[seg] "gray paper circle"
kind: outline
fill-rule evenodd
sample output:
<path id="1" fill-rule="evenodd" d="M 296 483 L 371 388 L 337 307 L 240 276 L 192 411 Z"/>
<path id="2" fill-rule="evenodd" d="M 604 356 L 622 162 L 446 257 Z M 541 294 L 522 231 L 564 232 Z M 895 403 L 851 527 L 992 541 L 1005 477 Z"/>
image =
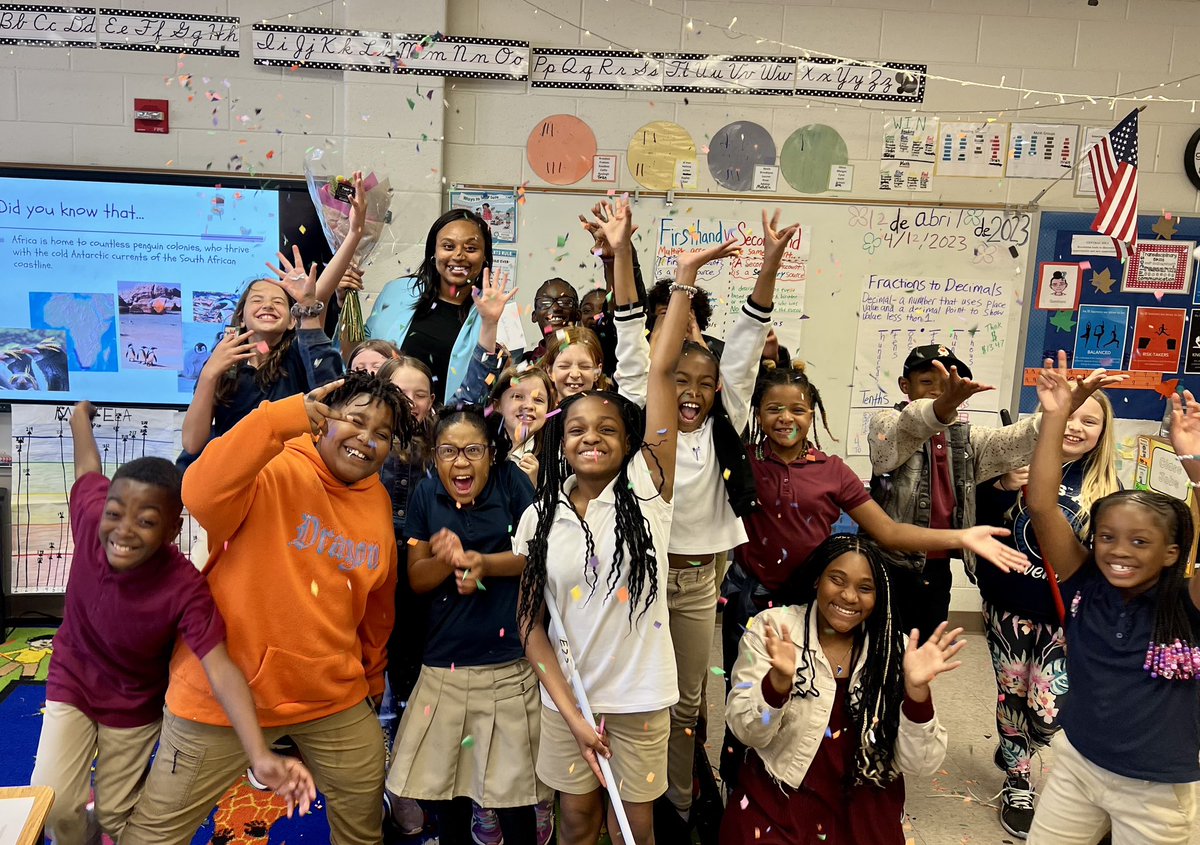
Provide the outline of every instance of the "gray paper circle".
<path id="1" fill-rule="evenodd" d="M 732 191 L 744 191 L 749 189 L 753 182 L 755 165 L 773 165 L 776 160 L 776 147 L 768 130 L 759 124 L 746 121 L 736 121 L 723 127 L 712 136 L 707 157 L 708 168 L 715 181 L 723 187 Z"/>

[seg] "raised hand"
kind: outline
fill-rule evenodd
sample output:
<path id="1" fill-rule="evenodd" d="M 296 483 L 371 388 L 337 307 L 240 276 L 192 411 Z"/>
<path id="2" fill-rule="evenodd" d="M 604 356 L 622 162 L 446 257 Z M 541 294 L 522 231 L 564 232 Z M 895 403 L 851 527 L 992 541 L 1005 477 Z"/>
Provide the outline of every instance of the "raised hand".
<path id="1" fill-rule="evenodd" d="M 771 624 L 765 624 L 763 635 L 763 641 L 770 663 L 768 676 L 773 688 L 781 695 L 790 691 L 794 684 L 796 669 L 796 649 L 791 637 L 790 627 L 784 624 L 778 632 Z"/>
<path id="2" fill-rule="evenodd" d="M 340 379 L 317 388 L 305 395 L 304 403 L 314 437 L 323 436 L 330 420 L 341 421 L 350 419 L 342 411 L 331 408 L 322 401 L 345 383 L 345 379 Z"/>
<path id="3" fill-rule="evenodd" d="M 596 216 L 596 225 L 613 251 L 630 245 L 633 230 L 632 211 L 628 198 L 628 193 L 620 197 L 614 197 L 611 203 L 606 200 L 599 203 L 599 212 Z"/>
<path id="4" fill-rule="evenodd" d="M 1072 413 L 1080 407 L 1097 389 L 1113 387 L 1128 379 L 1128 374 L 1109 374 L 1104 368 L 1098 368 L 1082 379 L 1076 379 L 1072 381 L 1072 400 L 1070 408 Z M 1059 351 L 1060 359 L 1065 360 L 1065 352 Z"/>
<path id="5" fill-rule="evenodd" d="M 1182 400 L 1177 393 L 1171 396 L 1172 411 L 1170 425 L 1170 439 L 1177 455 L 1200 455 L 1200 405 L 1190 390 L 1184 390 Z"/>
<path id="6" fill-rule="evenodd" d="M 256 354 L 256 344 L 251 341 L 254 334 L 252 331 L 238 332 L 227 330 L 214 349 L 202 368 L 201 375 L 207 374 L 210 378 L 218 377 L 224 373 L 242 362 L 253 358 Z"/>
<path id="7" fill-rule="evenodd" d="M 279 267 L 267 261 L 266 265 L 278 277 L 276 281 L 296 302 L 302 305 L 311 305 L 316 299 L 317 265 L 306 268 L 298 245 L 293 245 L 293 260 L 289 261 L 282 252 L 277 253 L 279 260 Z"/>
<path id="8" fill-rule="evenodd" d="M 582 214 L 578 217 L 584 229 L 593 237 L 593 244 L 592 253 L 603 259 L 611 259 L 613 255 L 613 250 L 598 222 L 594 220 L 589 220 Z M 594 218 L 599 219 L 601 215 L 601 205 L 598 201 L 592 208 L 591 212 Z M 633 225 L 630 231 L 631 236 L 638 231 L 639 226 Z"/>
<path id="9" fill-rule="evenodd" d="M 1006 572 L 1016 571 L 1023 572 L 1028 569 L 1029 563 L 1026 555 L 1001 542 L 995 538 L 1011 535 L 1008 529 L 982 525 L 978 525 L 963 531 L 962 546 L 994 564 L 1000 570 Z"/>
<path id="10" fill-rule="evenodd" d="M 778 228 L 781 214 L 777 207 L 769 221 L 765 207 L 762 212 L 764 247 L 763 264 L 770 262 L 777 265 L 781 260 L 790 241 L 799 229 L 800 223 L 794 223 L 782 229 Z"/>
<path id="11" fill-rule="evenodd" d="M 352 175 L 352 182 L 354 189 L 354 195 L 350 201 L 351 210 L 349 218 L 349 234 L 354 235 L 361 235 L 365 226 L 367 211 L 367 203 L 366 192 L 363 187 L 363 175 L 361 171 L 355 171 Z"/>
<path id="12" fill-rule="evenodd" d="M 1062 413 L 1070 415 L 1073 404 L 1073 389 L 1067 365 L 1067 357 L 1065 351 L 1059 350 L 1057 367 L 1051 358 L 1044 359 L 1044 367 L 1038 377 L 1036 388 L 1040 404 L 1044 413 Z"/>
<path id="13" fill-rule="evenodd" d="M 269 752 L 263 759 L 254 762 L 251 768 L 256 779 L 286 801 L 287 805 L 287 817 L 291 818 L 294 810 L 298 810 L 300 815 L 306 815 L 309 811 L 311 802 L 315 800 L 316 790 L 311 774 L 301 761 Z"/>
<path id="14" fill-rule="evenodd" d="M 955 411 L 962 404 L 978 393 L 994 390 L 995 387 L 961 377 L 956 366 L 952 366 L 948 370 L 941 361 L 935 360 L 932 365 L 945 380 L 943 390 L 935 402 L 939 408 L 943 408 L 948 412 Z M 939 418 L 945 419 L 939 411 Z"/>
<path id="15" fill-rule="evenodd" d="M 938 675 L 958 668 L 962 662 L 953 659 L 967 643 L 959 638 L 963 631 L 962 627 L 947 631 L 948 623 L 943 621 L 926 643 L 918 647 L 919 632 L 915 629 L 911 630 L 903 662 L 906 691 L 909 697 L 917 701 L 926 701 L 929 695 L 929 685 Z"/>
<path id="16" fill-rule="evenodd" d="M 510 292 L 504 292 L 508 282 L 508 275 L 498 271 L 493 272 L 489 268 L 485 267 L 482 272 L 482 284 L 480 288 L 471 288 L 475 307 L 483 320 L 493 323 L 498 323 L 507 305 L 515 296 L 518 289 L 514 287 Z"/>
<path id="17" fill-rule="evenodd" d="M 705 249 L 697 250 L 681 253 L 676 261 L 679 269 L 686 269 L 694 271 L 713 261 L 719 260 L 741 254 L 741 247 L 736 245 L 736 239 L 731 237 L 721 244 L 711 246 Z"/>

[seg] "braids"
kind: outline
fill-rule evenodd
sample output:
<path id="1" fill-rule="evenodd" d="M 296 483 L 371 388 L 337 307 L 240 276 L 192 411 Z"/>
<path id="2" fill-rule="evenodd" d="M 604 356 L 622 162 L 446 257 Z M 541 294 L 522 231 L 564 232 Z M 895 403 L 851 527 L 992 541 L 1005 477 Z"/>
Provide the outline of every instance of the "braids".
<path id="1" fill-rule="evenodd" d="M 658 598 L 658 561 L 650 529 L 628 475 L 628 463 L 643 445 L 644 419 L 640 408 L 622 396 L 604 391 L 589 391 L 569 397 L 560 405 L 560 412 L 549 418 L 543 430 L 541 471 L 534 505 L 537 513 L 537 526 L 528 547 L 527 562 L 522 574 L 518 611 L 522 634 L 527 636 L 542 609 L 547 577 L 548 539 L 559 506 L 564 505 L 574 512 L 584 532 L 585 542 L 584 578 L 593 596 L 601 579 L 600 568 L 604 563 L 596 555 L 595 539 L 586 521 L 581 517 L 563 488 L 570 470 L 563 453 L 565 422 L 575 404 L 588 399 L 599 399 L 618 408 L 625 430 L 627 447 L 625 457 L 613 483 L 615 515 L 614 553 L 604 577 L 606 586 L 605 599 L 616 592 L 624 564 L 628 558 L 627 581 L 630 627 Z"/>
<path id="2" fill-rule="evenodd" d="M 403 447 L 410 443 L 418 427 L 412 413 L 411 405 L 407 397 L 393 384 L 365 371 L 352 371 L 345 374 L 342 384 L 330 393 L 323 401 L 331 408 L 338 408 L 360 396 L 366 396 L 370 402 L 377 402 L 383 405 L 392 413 L 393 443 L 398 443 Z"/>
<path id="3" fill-rule="evenodd" d="M 1094 537 L 1096 524 L 1102 514 L 1109 506 L 1124 503 L 1134 503 L 1151 511 L 1162 529 L 1167 543 L 1179 547 L 1179 556 L 1175 563 L 1163 569 L 1158 582 L 1154 605 L 1153 635 L 1147 649 L 1144 669 L 1156 678 L 1186 680 L 1200 677 L 1200 637 L 1190 621 L 1184 603 L 1190 601 L 1185 575 L 1186 562 L 1191 550 L 1194 528 L 1190 509 L 1185 503 L 1171 496 L 1143 490 L 1125 490 L 1108 495 L 1092 504 L 1088 543 L 1091 549 L 1087 561 L 1095 565 Z"/>
<path id="4" fill-rule="evenodd" d="M 805 392 L 815 416 L 819 416 L 821 425 L 835 442 L 838 442 L 828 427 L 827 416 L 820 393 L 805 374 L 805 362 L 794 359 L 790 368 L 776 368 L 772 362 L 768 361 L 759 377 L 752 395 L 751 405 L 755 412 L 751 417 L 750 428 L 750 444 L 759 444 L 765 435 L 759 424 L 758 415 L 765 395 L 771 388 L 779 386 L 798 386 Z M 817 448 L 821 447 L 818 433 L 815 427 L 810 429 Z"/>
<path id="5" fill-rule="evenodd" d="M 816 584 L 830 565 L 846 554 L 860 554 L 869 564 L 875 584 L 876 599 L 874 608 L 857 632 L 850 665 L 854 666 L 865 645 L 866 650 L 858 683 L 852 690 L 848 702 L 853 734 L 854 784 L 868 782 L 883 788 L 898 777 L 893 765 L 904 691 L 903 662 L 905 649 L 903 634 L 896 629 L 887 556 L 874 541 L 863 535 L 839 533 L 831 535 L 815 550 L 795 577 L 800 579 L 800 599 L 806 604 L 803 648 L 798 658 L 797 673 L 792 695 L 800 697 L 819 697 L 815 684 L 815 650 L 810 635 L 812 614 L 816 612 Z"/>

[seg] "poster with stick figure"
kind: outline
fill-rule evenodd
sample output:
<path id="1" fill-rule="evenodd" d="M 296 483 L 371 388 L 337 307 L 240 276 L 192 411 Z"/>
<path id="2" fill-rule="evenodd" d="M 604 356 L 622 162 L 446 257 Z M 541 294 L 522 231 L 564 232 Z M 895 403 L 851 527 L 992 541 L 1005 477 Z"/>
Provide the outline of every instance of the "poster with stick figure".
<path id="1" fill-rule="evenodd" d="M 1080 265 L 1075 263 L 1055 262 L 1043 262 L 1040 266 L 1035 307 L 1040 310 L 1059 311 L 1075 311 L 1079 306 L 1082 290 L 1081 280 L 1082 272 Z"/>
<path id="2" fill-rule="evenodd" d="M 1179 369 L 1187 311 L 1181 308 L 1138 307 L 1136 314 L 1132 348 L 1129 370 L 1163 373 L 1176 373 Z"/>

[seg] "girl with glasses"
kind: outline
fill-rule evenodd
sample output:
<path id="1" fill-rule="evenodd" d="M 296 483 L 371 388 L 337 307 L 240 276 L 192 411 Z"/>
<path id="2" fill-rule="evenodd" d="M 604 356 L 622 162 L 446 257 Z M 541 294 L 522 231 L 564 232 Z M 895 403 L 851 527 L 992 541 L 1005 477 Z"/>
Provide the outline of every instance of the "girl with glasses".
<path id="1" fill-rule="evenodd" d="M 511 532 L 535 497 L 531 482 L 514 462 L 496 462 L 483 415 L 471 407 L 444 412 L 435 429 L 433 450 L 434 476 L 420 481 L 410 498 L 405 530 L 408 536 L 408 577 L 413 591 L 432 598 L 421 671 L 397 733 L 387 785 L 392 796 L 421 800 L 437 814 L 442 844 L 471 843 L 472 803 L 495 811 L 506 842 L 536 842 L 535 804 L 551 794 L 535 777 L 534 764 L 540 733 L 540 705 L 537 680 L 523 650 L 515 613 L 523 559 L 512 553 Z"/>

